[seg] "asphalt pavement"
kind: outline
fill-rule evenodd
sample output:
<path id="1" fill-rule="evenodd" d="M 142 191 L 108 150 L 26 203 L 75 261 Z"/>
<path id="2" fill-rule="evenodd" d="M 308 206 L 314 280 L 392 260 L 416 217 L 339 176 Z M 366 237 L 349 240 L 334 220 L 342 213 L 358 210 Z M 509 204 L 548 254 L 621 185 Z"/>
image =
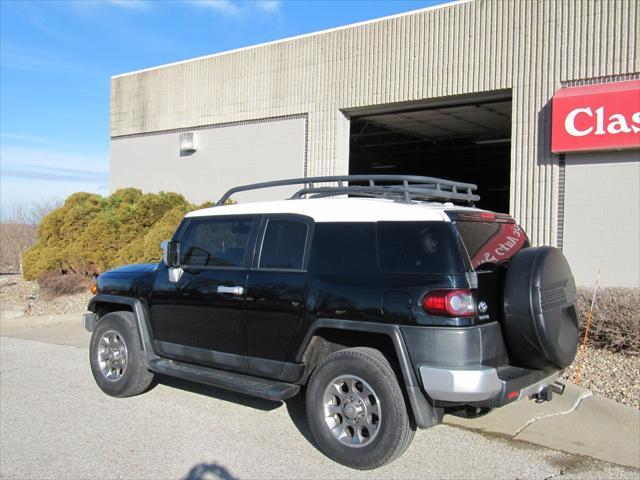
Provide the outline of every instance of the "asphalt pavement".
<path id="1" fill-rule="evenodd" d="M 0 340 L 0 478 L 74 479 L 95 478 L 175 479 L 296 478 L 394 478 L 537 478 L 638 478 L 638 471 L 586 457 L 510 440 L 497 435 L 475 432 L 455 426 L 443 425 L 418 432 L 410 449 L 397 461 L 375 471 L 359 472 L 334 463 L 315 448 L 306 424 L 303 401 L 299 397 L 284 404 L 274 403 L 168 378 L 146 394 L 126 399 L 114 399 L 102 393 L 94 383 L 88 364 L 88 332 L 68 334 L 54 326 L 39 325 L 20 330 L 2 330 Z"/>

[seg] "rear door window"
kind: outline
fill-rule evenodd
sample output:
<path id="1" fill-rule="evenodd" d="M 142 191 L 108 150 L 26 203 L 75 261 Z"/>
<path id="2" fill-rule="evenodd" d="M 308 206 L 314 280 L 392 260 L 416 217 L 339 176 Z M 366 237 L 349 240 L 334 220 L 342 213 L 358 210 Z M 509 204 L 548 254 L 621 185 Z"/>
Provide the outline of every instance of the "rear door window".
<path id="1" fill-rule="evenodd" d="M 402 222 L 377 222 L 377 241 L 378 263 L 380 270 L 386 272 L 431 274 L 436 273 L 459 273 L 465 270 L 460 248 L 456 235 L 448 222 Z"/>
<path id="2" fill-rule="evenodd" d="M 510 259 L 520 250 L 527 247 L 530 243 L 521 227 L 515 223 L 471 221 L 455 221 L 454 224 L 467 251 L 473 269 L 490 269 L 499 263 Z"/>
<path id="3" fill-rule="evenodd" d="M 303 269 L 304 263 L 304 256 L 308 232 L 308 224 L 302 221 L 283 219 L 268 219 L 262 243 L 259 262 L 259 268 L 282 269 L 298 270 Z"/>

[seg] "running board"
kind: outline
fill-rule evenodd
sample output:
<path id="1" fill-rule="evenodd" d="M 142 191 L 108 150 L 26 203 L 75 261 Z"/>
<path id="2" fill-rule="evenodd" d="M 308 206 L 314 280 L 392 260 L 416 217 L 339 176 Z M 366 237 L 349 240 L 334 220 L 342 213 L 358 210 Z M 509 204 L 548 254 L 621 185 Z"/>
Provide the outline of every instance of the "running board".
<path id="1" fill-rule="evenodd" d="M 194 365 L 164 358 L 150 361 L 150 370 L 159 373 L 240 393 L 273 401 L 283 401 L 296 395 L 300 391 L 300 386 L 227 371 Z"/>

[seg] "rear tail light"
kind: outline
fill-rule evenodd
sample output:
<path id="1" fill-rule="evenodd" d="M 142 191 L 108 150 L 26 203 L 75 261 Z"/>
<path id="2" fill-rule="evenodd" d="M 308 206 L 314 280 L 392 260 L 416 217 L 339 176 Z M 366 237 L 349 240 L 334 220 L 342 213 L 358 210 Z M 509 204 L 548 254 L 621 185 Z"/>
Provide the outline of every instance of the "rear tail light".
<path id="1" fill-rule="evenodd" d="M 475 314 L 475 306 L 471 290 L 467 289 L 457 289 L 453 290 L 436 290 L 428 292 L 422 300 L 422 306 L 425 311 L 430 314 L 437 315 L 454 317 L 471 316 Z"/>

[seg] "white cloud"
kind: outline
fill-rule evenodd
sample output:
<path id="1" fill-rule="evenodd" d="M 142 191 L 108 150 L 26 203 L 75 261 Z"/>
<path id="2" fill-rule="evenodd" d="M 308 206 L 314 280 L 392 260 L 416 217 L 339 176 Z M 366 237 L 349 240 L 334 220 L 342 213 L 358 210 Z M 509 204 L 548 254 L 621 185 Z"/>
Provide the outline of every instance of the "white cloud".
<path id="1" fill-rule="evenodd" d="M 38 148 L 15 146 L 11 146 L 3 144 L 0 149 L 0 154 L 2 161 L 0 168 L 4 177 L 6 171 L 16 172 L 21 171 L 37 172 L 44 174 L 70 174 L 84 172 L 90 172 L 90 176 L 94 174 L 103 174 L 107 172 L 108 166 L 108 156 L 94 153 L 84 154 L 72 153 L 56 148 Z"/>
<path id="2" fill-rule="evenodd" d="M 132 10 L 149 10 L 151 5 L 147 0 L 108 0 L 107 3 L 112 6 Z"/>
<path id="3" fill-rule="evenodd" d="M 86 65 L 78 64 L 53 58 L 45 52 L 35 52 L 14 47 L 6 42 L 2 44 L 0 59 L 0 64 L 2 68 L 35 72 L 48 73 L 54 73 L 62 75 L 77 75 L 94 74 L 98 71 Z"/>
<path id="4" fill-rule="evenodd" d="M 106 9 L 111 8 L 132 11 L 144 12 L 150 10 L 153 5 L 152 0 L 68 0 L 67 4 L 77 13 L 85 15 L 93 15 Z"/>
<path id="5" fill-rule="evenodd" d="M 255 2 L 258 9 L 265 12 L 271 13 L 275 13 L 279 11 L 282 4 L 281 0 L 259 0 Z"/>
<path id="6" fill-rule="evenodd" d="M 222 14 L 232 16 L 237 16 L 243 14 L 243 9 L 241 8 L 235 3 L 230 0 L 194 0 L 187 2 L 193 5 L 198 7 L 210 9 Z"/>
<path id="7" fill-rule="evenodd" d="M 271 14 L 279 12 L 282 3 L 281 0 L 257 0 L 253 1 L 215 0 L 186 0 L 186 2 L 194 6 L 211 10 L 226 16 L 235 17 L 243 16 L 249 14 L 253 11 L 257 11 Z"/>
<path id="8" fill-rule="evenodd" d="M 52 147 L 60 147 L 60 144 L 56 143 L 44 138 L 31 135 L 27 134 L 17 133 L 0 133 L 0 139 L 7 141 L 21 143 L 26 143 L 44 145 Z"/>
<path id="9" fill-rule="evenodd" d="M 108 160 L 106 155 L 90 153 L 86 154 L 69 153 L 53 148 L 36 148 L 9 146 L 3 144 L 0 150 L 2 161 L 0 165 L 0 206 L 12 205 L 17 202 L 31 202 L 49 198 L 55 198 L 62 199 L 74 192 L 83 191 L 106 193 L 105 186 L 108 181 Z"/>

